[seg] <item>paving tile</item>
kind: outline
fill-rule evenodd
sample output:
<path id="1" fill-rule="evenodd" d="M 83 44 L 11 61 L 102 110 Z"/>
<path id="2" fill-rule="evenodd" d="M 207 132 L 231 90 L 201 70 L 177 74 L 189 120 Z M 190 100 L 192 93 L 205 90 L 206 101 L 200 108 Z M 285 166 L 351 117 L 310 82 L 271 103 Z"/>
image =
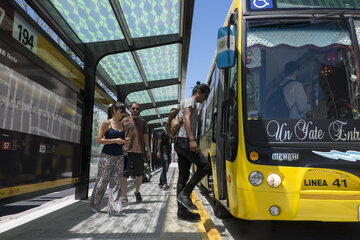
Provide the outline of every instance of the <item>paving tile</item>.
<path id="1" fill-rule="evenodd" d="M 88 200 L 78 201 L 60 209 L 5 232 L 0 235 L 1 240 L 13 239 L 30 240 L 36 239 L 39 240 L 55 240 L 76 239 L 80 240 L 95 239 L 105 239 L 107 240 L 116 239 L 185 239 L 189 240 L 196 239 L 201 239 L 199 231 L 196 223 L 184 221 L 177 219 L 176 184 L 178 172 L 177 164 L 171 163 L 167 176 L 170 184 L 170 189 L 166 191 L 158 187 L 159 179 L 161 171 L 154 174 L 150 182 L 143 184 L 140 189 L 143 199 L 142 203 L 137 203 L 134 194 L 134 187 L 129 187 L 128 197 L 129 201 L 129 205 L 124 208 L 125 216 L 120 217 L 110 216 L 107 213 L 107 196 L 103 199 L 100 213 L 91 214 Z"/>

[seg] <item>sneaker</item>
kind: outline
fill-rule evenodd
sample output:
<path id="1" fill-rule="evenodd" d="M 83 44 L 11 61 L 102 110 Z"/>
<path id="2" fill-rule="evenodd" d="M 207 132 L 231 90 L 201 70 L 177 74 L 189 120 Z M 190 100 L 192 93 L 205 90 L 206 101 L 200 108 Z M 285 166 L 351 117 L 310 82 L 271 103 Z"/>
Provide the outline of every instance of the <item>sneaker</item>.
<path id="1" fill-rule="evenodd" d="M 128 199 L 124 198 L 122 200 L 122 207 L 124 207 L 128 206 Z"/>
<path id="2" fill-rule="evenodd" d="M 163 189 L 166 190 L 170 189 L 170 186 L 166 184 L 164 184 Z"/>
<path id="3" fill-rule="evenodd" d="M 193 203 L 190 197 L 185 195 L 183 191 L 181 191 L 177 197 L 177 201 L 180 203 L 190 211 L 197 210 L 197 208 Z"/>
<path id="4" fill-rule="evenodd" d="M 188 221 L 192 222 L 190 221 L 198 221 L 200 220 L 200 216 L 199 214 L 187 211 L 179 211 L 178 209 L 177 216 L 178 218 L 182 220 Z"/>
<path id="5" fill-rule="evenodd" d="M 93 213 L 97 213 L 98 211 L 96 208 L 92 207 L 91 206 L 90 211 Z"/>
<path id="6" fill-rule="evenodd" d="M 158 185 L 160 189 L 162 189 L 164 185 L 158 184 L 160 185 Z"/>
<path id="7" fill-rule="evenodd" d="M 135 192 L 134 195 L 135 193 L 136 200 L 137 202 L 141 202 L 142 200 L 142 198 L 140 192 Z"/>

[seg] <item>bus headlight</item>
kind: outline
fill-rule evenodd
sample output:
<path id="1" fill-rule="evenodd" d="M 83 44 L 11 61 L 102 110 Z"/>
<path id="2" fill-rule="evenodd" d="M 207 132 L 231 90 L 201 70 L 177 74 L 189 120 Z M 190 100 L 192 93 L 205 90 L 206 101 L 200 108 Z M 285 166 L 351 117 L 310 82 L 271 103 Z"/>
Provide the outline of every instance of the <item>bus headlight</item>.
<path id="1" fill-rule="evenodd" d="M 278 206 L 274 205 L 270 207 L 269 210 L 270 214 L 274 216 L 278 216 L 280 213 L 280 208 Z"/>
<path id="2" fill-rule="evenodd" d="M 280 186 L 280 185 L 282 181 L 280 176 L 276 173 L 273 173 L 269 174 L 267 178 L 267 182 L 269 186 L 275 188 L 279 186 Z"/>
<path id="3" fill-rule="evenodd" d="M 249 174 L 249 181 L 252 185 L 256 186 L 260 186 L 258 185 L 262 184 L 263 180 L 263 176 L 261 172 L 258 171 L 254 171 Z"/>

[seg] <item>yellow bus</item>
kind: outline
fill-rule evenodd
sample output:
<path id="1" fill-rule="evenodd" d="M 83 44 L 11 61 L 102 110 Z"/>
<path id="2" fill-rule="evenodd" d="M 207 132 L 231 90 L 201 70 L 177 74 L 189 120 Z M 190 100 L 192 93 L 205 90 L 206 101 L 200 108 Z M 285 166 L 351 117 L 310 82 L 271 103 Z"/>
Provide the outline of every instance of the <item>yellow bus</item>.
<path id="1" fill-rule="evenodd" d="M 211 90 L 208 100 L 201 113 L 202 122 L 200 128 L 200 148 L 212 164 L 212 173 L 202 180 L 202 185 L 212 193 L 215 201 L 214 208 L 216 216 L 223 216 L 230 212 L 234 217 L 251 220 L 281 220 L 355 222 L 360 220 L 360 155 L 359 72 L 360 0 L 234 0 L 229 11 L 223 27 L 219 29 L 217 50 L 207 80 Z"/>

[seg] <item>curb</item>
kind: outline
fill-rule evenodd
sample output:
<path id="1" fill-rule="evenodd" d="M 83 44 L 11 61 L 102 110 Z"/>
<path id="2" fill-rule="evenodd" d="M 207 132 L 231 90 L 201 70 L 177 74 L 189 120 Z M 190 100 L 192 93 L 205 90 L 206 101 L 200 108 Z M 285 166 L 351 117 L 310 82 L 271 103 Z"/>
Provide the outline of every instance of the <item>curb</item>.
<path id="1" fill-rule="evenodd" d="M 201 239 L 218 240 L 222 240 L 222 239 L 221 235 L 213 222 L 211 218 L 202 204 L 196 193 L 193 191 L 191 195 L 192 200 L 197 207 L 200 215 L 201 220 L 198 224 L 199 231 L 201 236 Z"/>

